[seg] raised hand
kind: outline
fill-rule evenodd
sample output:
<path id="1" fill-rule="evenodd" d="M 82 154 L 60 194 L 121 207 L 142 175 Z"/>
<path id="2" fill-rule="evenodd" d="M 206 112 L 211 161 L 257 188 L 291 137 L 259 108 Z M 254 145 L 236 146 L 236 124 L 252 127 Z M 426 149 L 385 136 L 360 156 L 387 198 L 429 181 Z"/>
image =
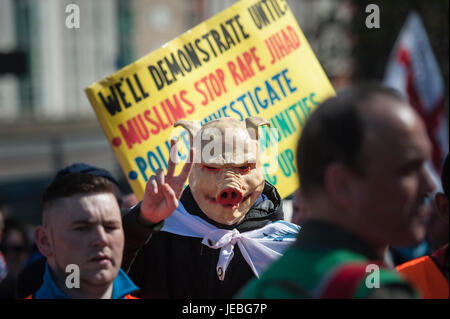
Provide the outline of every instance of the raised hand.
<path id="1" fill-rule="evenodd" d="M 155 224 L 170 216 L 173 211 L 178 207 L 178 202 L 181 196 L 183 189 L 192 169 L 194 149 L 191 147 L 189 158 L 183 167 L 181 172 L 178 176 L 174 176 L 176 163 L 171 160 L 173 156 L 169 156 L 168 169 L 166 176 L 161 168 L 157 170 L 156 175 L 152 175 L 146 185 L 144 196 L 141 206 L 141 217 L 146 223 Z M 171 149 L 170 154 L 177 154 L 178 149 L 176 140 L 171 140 Z"/>

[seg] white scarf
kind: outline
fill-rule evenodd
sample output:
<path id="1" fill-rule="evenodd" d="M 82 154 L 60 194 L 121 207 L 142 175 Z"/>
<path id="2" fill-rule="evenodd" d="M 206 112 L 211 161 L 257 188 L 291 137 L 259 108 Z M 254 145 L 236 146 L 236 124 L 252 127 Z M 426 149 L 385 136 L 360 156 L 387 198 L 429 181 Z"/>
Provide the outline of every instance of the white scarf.
<path id="1" fill-rule="evenodd" d="M 274 261 L 279 258 L 289 245 L 294 242 L 299 231 L 300 227 L 294 224 L 281 220 L 270 223 L 261 228 L 251 231 L 240 233 L 237 229 L 227 230 L 218 228 L 199 217 L 189 214 L 183 206 L 180 201 L 178 207 L 165 221 L 162 231 L 184 236 L 203 238 L 202 244 L 206 245 L 211 248 L 220 249 L 219 259 L 216 268 L 217 274 L 220 280 L 224 280 L 226 270 L 234 254 L 233 250 L 236 242 L 244 258 L 258 279 L 263 271 Z"/>

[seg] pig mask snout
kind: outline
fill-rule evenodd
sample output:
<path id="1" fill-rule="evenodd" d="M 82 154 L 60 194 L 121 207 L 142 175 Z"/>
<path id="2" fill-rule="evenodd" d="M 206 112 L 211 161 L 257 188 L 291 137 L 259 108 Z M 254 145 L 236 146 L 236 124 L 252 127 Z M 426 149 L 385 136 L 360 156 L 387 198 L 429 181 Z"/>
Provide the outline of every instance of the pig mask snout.
<path id="1" fill-rule="evenodd" d="M 229 188 L 222 190 L 217 197 L 217 202 L 223 205 L 233 205 L 237 204 L 242 201 L 243 196 L 241 192 L 237 189 L 233 188 Z"/>

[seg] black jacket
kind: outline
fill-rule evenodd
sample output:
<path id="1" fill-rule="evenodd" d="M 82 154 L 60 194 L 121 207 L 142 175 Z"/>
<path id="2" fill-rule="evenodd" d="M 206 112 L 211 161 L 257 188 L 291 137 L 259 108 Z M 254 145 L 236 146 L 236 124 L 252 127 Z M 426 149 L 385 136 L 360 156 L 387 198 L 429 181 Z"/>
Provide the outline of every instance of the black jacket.
<path id="1" fill-rule="evenodd" d="M 234 246 L 234 256 L 229 265 L 224 280 L 220 281 L 216 273 L 216 268 L 220 250 L 210 248 L 202 243 L 202 238 L 187 237 L 165 232 L 157 231 L 162 227 L 163 222 L 150 227 L 140 224 L 137 217 L 140 212 L 140 206 L 137 206 L 129 212 L 123 218 L 125 234 L 125 248 L 122 269 L 127 270 L 129 276 L 140 289 L 134 296 L 142 298 L 232 298 L 250 279 L 254 278 L 254 274 L 240 252 L 238 245 Z M 194 199 L 189 186 L 185 189 L 180 200 L 187 211 L 202 218 L 212 224 L 223 229 L 231 229 L 236 228 L 240 233 L 260 228 L 270 222 L 283 219 L 281 199 L 275 188 L 266 181 L 263 193 L 264 200 L 253 206 L 240 223 L 230 226 L 218 224 L 207 217 L 200 209 Z"/>

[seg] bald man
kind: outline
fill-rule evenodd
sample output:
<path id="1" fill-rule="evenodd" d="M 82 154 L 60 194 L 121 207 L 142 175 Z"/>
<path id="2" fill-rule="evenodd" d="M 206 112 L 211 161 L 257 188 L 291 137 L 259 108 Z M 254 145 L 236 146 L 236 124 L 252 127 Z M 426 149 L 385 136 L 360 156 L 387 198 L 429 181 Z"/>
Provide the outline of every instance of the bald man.
<path id="1" fill-rule="evenodd" d="M 426 199 L 433 187 L 424 166 L 426 161 L 430 158 L 431 146 L 425 127 L 418 114 L 394 92 L 382 87 L 371 86 L 352 89 L 326 101 L 311 115 L 303 130 L 297 149 L 297 162 L 302 192 L 309 215 L 295 244 L 257 280 L 251 282 L 238 297 L 248 298 L 406 298 L 419 296 L 395 271 L 385 268 L 382 262 L 384 252 L 388 244 L 402 245 L 413 245 L 424 239 L 427 216 L 430 212 Z"/>

